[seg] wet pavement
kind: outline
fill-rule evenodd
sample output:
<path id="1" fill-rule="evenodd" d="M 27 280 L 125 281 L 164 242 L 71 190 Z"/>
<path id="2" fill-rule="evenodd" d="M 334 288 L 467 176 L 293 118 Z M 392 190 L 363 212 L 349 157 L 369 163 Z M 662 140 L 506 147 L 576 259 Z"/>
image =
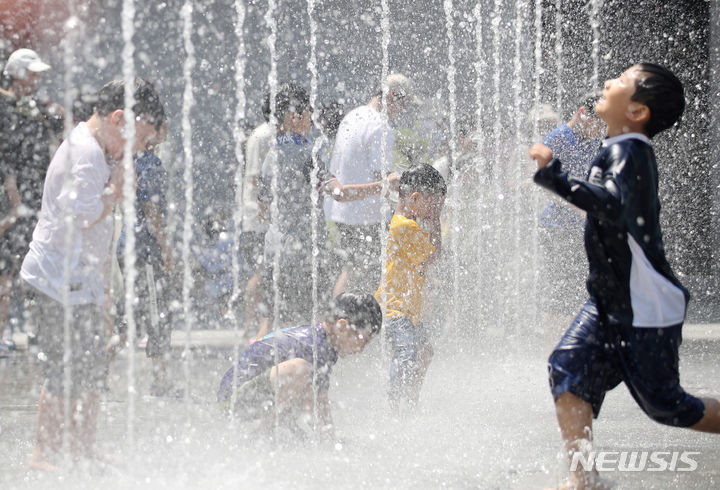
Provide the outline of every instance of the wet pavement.
<path id="1" fill-rule="evenodd" d="M 37 399 L 41 385 L 40 364 L 33 350 L 15 352 L 11 358 L 0 360 L 0 489 L 67 488 L 349 488 L 468 488 L 527 489 L 553 486 L 563 475 L 560 437 L 547 384 L 545 354 L 538 349 L 489 338 L 479 341 L 459 342 L 451 336 L 440 337 L 422 395 L 422 405 L 418 413 L 400 420 L 391 418 L 385 402 L 386 367 L 381 342 L 375 340 L 362 355 L 340 361 L 334 371 L 331 397 L 339 441 L 313 444 L 292 439 L 273 442 L 252 437 L 250 427 L 229 422 L 212 403 L 220 377 L 229 366 L 233 333 L 224 331 L 192 332 L 190 357 L 183 359 L 184 332 L 174 332 L 175 353 L 172 368 L 181 387 L 189 370 L 192 402 L 162 400 L 148 397 L 149 365 L 142 351 L 136 353 L 137 394 L 133 408 L 128 402 L 127 377 L 129 364 L 126 351 L 111 366 L 99 424 L 99 449 L 114 461 L 111 465 L 86 467 L 56 475 L 29 471 L 26 464 L 33 445 Z M 621 489 L 707 489 L 720 487 L 720 436 L 660 426 L 646 418 L 622 386 L 608 394 L 600 419 L 595 423 L 596 449 L 608 451 L 686 451 L 698 466 L 694 471 L 603 472 L 604 477 Z M 696 395 L 720 394 L 720 325 L 687 326 L 681 354 L 681 374 L 684 387 Z"/>

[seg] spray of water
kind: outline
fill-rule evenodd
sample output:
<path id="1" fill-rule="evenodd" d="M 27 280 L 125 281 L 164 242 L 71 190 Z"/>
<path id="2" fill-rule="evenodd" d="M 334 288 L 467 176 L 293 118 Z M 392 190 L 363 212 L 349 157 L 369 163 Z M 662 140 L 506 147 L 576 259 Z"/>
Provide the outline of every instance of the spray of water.
<path id="1" fill-rule="evenodd" d="M 318 415 L 317 355 L 317 335 L 314 328 L 318 320 L 318 289 L 319 285 L 318 276 L 318 263 L 320 252 L 318 245 L 318 226 L 320 226 L 318 172 L 318 145 L 314 144 L 312 151 L 313 170 L 310 178 L 312 206 L 311 210 L 312 272 L 312 317 L 311 321 L 312 329 L 313 373 L 313 425 L 314 433 L 317 429 Z M 310 26 L 310 56 L 308 62 L 308 66 L 311 76 L 310 104 L 312 109 L 312 117 L 315 128 L 320 128 L 317 107 L 318 79 L 316 49 L 317 43 L 317 26 L 314 17 L 315 0 L 307 0 L 307 10 Z"/>
<path id="2" fill-rule="evenodd" d="M 185 382 L 184 390 L 187 409 L 189 413 L 190 393 L 190 334 L 192 326 L 191 291 L 193 286 L 193 280 L 190 257 L 193 221 L 193 173 L 192 128 L 190 115 L 194 102 L 192 72 L 195 65 L 195 50 L 192 39 L 193 0 L 186 0 L 181 10 L 181 16 L 183 23 L 183 43 L 186 54 L 183 70 L 184 87 L 182 109 L 182 135 L 184 158 L 185 211 L 182 239 L 183 283 L 182 289 L 183 305 L 183 316 L 185 332 L 185 344 L 183 353 Z"/>
<path id="3" fill-rule="evenodd" d="M 449 186 L 453 183 L 458 181 L 457 163 L 458 157 L 457 138 L 456 115 L 457 110 L 456 95 L 455 42 L 453 28 L 453 0 L 444 0 L 443 4 L 446 21 L 445 25 L 448 42 L 448 58 L 449 62 L 447 74 L 449 93 L 449 111 L 450 133 L 449 137 L 450 157 L 449 173 L 452 182 L 448 182 Z M 461 204 L 457 198 L 453 205 L 455 212 L 453 218 L 453 226 L 451 231 L 453 266 L 453 298 L 460 298 L 460 272 L 459 253 L 460 226 L 459 222 L 461 215 L 459 208 Z M 459 325 L 459 307 L 455 306 L 453 310 L 453 325 Z"/>
<path id="4" fill-rule="evenodd" d="M 559 114 L 563 114 L 563 82 L 564 78 L 563 73 L 564 68 L 563 63 L 563 40 L 562 29 L 563 23 L 562 0 L 555 0 L 555 57 L 556 65 L 555 69 L 557 74 L 556 79 L 556 110 Z"/>
<path id="5" fill-rule="evenodd" d="M 533 125 L 533 141 L 537 141 L 540 139 L 539 124 L 540 113 L 539 108 L 541 100 L 541 77 L 543 68 L 542 63 L 542 0 L 535 0 L 535 20 L 534 24 L 535 34 L 535 41 L 534 46 L 535 56 L 534 79 L 534 108 L 535 106 Z M 534 272 L 532 290 L 537 292 L 539 287 L 538 254 L 534 253 L 532 257 L 531 265 Z M 533 244 L 533 250 L 538 250 L 539 240 L 537 227 L 533 225 L 531 240 Z M 533 305 L 533 325 L 539 325 L 539 313 L 536 301 Z M 534 194 L 533 203 L 533 211 L 539 207 L 537 201 L 537 194 Z"/>
<path id="6" fill-rule="evenodd" d="M 515 23 L 513 86 L 513 92 L 515 125 L 514 132 L 515 147 L 519 148 L 523 142 L 522 129 L 522 124 L 525 118 L 522 111 L 522 99 L 521 95 L 522 85 L 522 61 L 523 57 L 522 48 L 526 44 L 523 35 L 523 28 L 525 21 L 526 3 L 516 2 L 515 7 Z M 519 257 L 522 253 L 522 227 L 520 217 L 522 212 L 520 194 L 516 190 L 513 202 L 513 213 L 512 218 L 514 250 L 518 258 L 514 263 L 512 296 L 514 300 L 512 306 L 511 324 L 518 325 L 521 307 L 521 288 L 523 269 L 522 261 Z M 511 162 L 511 181 L 517 183 L 522 182 L 523 178 L 522 171 L 523 167 L 518 160 Z M 525 155 L 519 155 L 517 160 L 521 159 Z"/>
<path id="7" fill-rule="evenodd" d="M 474 165 L 477 170 L 478 178 L 478 188 L 486 188 L 485 156 L 485 134 L 483 124 L 484 107 L 483 102 L 486 98 L 483 92 L 484 82 L 484 76 L 487 70 L 487 62 L 483 45 L 483 38 L 484 34 L 483 25 L 482 7 L 479 1 L 473 11 L 475 22 L 475 31 L 474 35 L 475 47 L 474 68 L 475 74 L 476 126 L 473 138 L 476 151 Z M 476 202 L 476 228 L 483 244 L 487 242 L 484 231 L 485 227 L 484 217 L 486 213 L 486 200 L 481 192 Z M 483 302 L 478 307 L 478 316 L 489 318 L 488 302 Z M 477 246 L 476 264 L 482 264 L 484 260 L 483 253 L 485 246 Z M 479 273 L 477 277 L 481 277 Z"/>
<path id="8" fill-rule="evenodd" d="M 70 304 L 70 291 L 71 261 L 74 236 L 76 232 L 74 219 L 71 214 L 72 209 L 68 209 L 63 219 L 66 227 L 65 242 L 65 253 L 63 265 L 63 273 L 62 302 L 64 307 L 63 326 L 63 376 L 63 405 L 64 419 L 62 439 L 63 454 L 67 455 L 70 442 L 69 437 L 70 420 L 72 371 L 71 367 L 72 349 L 72 337 L 71 333 L 72 317 L 72 308 Z M 79 20 L 75 15 L 74 3 L 70 2 L 70 16 L 64 24 L 65 40 L 64 38 L 63 54 L 65 69 L 64 83 L 65 87 L 65 107 L 71 107 L 74 100 L 73 81 L 73 69 L 75 62 L 75 47 L 81 32 L 81 25 Z M 73 123 L 71 111 L 65 111 L 64 139 L 69 142 L 68 158 L 65 163 L 63 187 L 71 187 L 71 193 L 76 193 L 76 187 L 71 174 L 73 146 L 69 138 Z"/>
<path id="9" fill-rule="evenodd" d="M 389 71 L 390 16 L 388 0 L 381 0 L 382 59 L 381 80 L 381 103 L 383 121 L 388 119 L 386 99 L 389 89 L 387 82 Z M 381 219 L 379 232 L 381 243 L 381 294 L 380 303 L 383 319 L 386 315 L 387 291 L 387 236 L 386 232 L 387 226 L 387 217 L 391 211 L 387 199 L 383 199 L 381 206 Z M 388 189 L 387 177 L 390 166 L 389 155 L 387 154 L 388 126 L 385 124 L 381 136 L 381 161 L 382 196 L 386 196 Z M 381 338 L 381 346 L 382 358 L 385 359 L 386 348 L 387 348 L 384 334 Z"/>
<path id="10" fill-rule="evenodd" d="M 268 82 L 270 94 L 270 114 L 269 123 L 272 128 L 277 128 L 276 102 L 277 86 L 277 55 L 276 51 L 277 29 L 277 24 L 274 14 L 277 7 L 275 0 L 269 0 L 265 18 L 266 23 L 270 30 L 268 38 L 268 43 L 270 54 L 270 70 L 268 76 Z M 273 286 L 273 322 L 272 326 L 274 334 L 273 339 L 274 365 L 279 366 L 279 354 L 277 346 L 279 327 L 279 311 L 280 293 L 278 285 L 280 261 L 280 255 L 276 249 L 273 258 L 272 280 Z M 279 218 L 278 195 L 278 170 L 273 168 L 271 184 L 272 201 L 271 206 L 271 223 L 277 223 Z M 274 398 L 275 414 L 275 431 L 279 426 L 279 376 L 275 377 L 275 394 Z M 277 152 L 277 145 L 273 139 L 268 156 L 276 162 Z"/>
<path id="11" fill-rule="evenodd" d="M 602 7 L 602 0 L 590 0 L 589 21 L 592 32 L 592 48 L 591 52 L 592 68 L 592 73 L 590 83 L 591 90 L 597 90 L 599 83 L 599 59 L 600 37 L 600 11 Z"/>
<path id="12" fill-rule="evenodd" d="M 132 108 L 135 104 L 134 95 L 134 81 L 135 77 L 133 36 L 134 32 L 135 9 L 134 0 L 124 0 L 122 9 L 123 61 L 124 101 L 125 132 L 126 138 L 123 156 L 124 178 L 123 197 L 123 211 L 126 235 L 126 241 L 124 251 L 125 310 L 128 327 L 128 342 L 131 347 L 128 354 L 128 416 L 127 425 L 129 454 L 133 454 L 134 445 L 135 401 L 136 390 L 135 383 L 135 348 L 136 327 L 134 315 L 135 282 L 137 274 L 135 263 L 136 256 L 135 249 L 135 223 L 136 217 L 134 184 L 135 176 L 133 161 L 133 148 L 135 140 L 135 116 Z"/>
<path id="13" fill-rule="evenodd" d="M 235 36 L 237 40 L 237 52 L 235 62 L 235 90 L 237 98 L 233 129 L 237 167 L 234 181 L 236 193 L 236 198 L 233 213 L 233 244 L 231 257 L 233 274 L 233 289 L 229 306 L 228 316 L 232 322 L 234 331 L 233 358 L 232 366 L 236 366 L 240 356 L 240 345 L 241 339 L 238 322 L 236 308 L 239 303 L 241 288 L 239 282 L 241 274 L 238 253 L 240 245 L 242 229 L 242 217 L 244 213 L 244 179 L 245 161 L 243 149 L 245 138 L 241 125 L 245 119 L 246 102 L 245 89 L 245 60 L 246 54 L 244 36 L 243 32 L 246 12 L 244 3 L 240 0 L 235 1 Z M 233 369 L 232 393 L 230 407 L 232 407 L 230 415 L 232 422 L 234 420 L 239 370 Z M 250 325 L 244 325 L 245 333 Z"/>

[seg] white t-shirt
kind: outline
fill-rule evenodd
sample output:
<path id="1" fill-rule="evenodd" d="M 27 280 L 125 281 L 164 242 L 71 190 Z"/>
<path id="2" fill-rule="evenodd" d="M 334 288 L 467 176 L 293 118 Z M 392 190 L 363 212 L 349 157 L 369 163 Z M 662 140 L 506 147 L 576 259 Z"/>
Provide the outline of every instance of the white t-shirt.
<path id="1" fill-rule="evenodd" d="M 258 185 L 261 174 L 262 167 L 271 145 L 275 133 L 269 123 L 265 122 L 253 130 L 246 143 L 245 160 L 245 171 L 243 181 L 243 208 L 242 231 L 249 232 L 259 232 L 264 231 L 268 228 L 268 223 L 260 223 L 258 219 Z"/>
<path id="2" fill-rule="evenodd" d="M 22 279 L 53 299 L 62 303 L 64 287 L 69 282 L 69 302 L 74 305 L 85 304 L 101 304 L 103 300 L 103 267 L 110 250 L 113 231 L 112 212 L 103 220 L 88 228 L 103 212 L 102 194 L 111 174 L 111 168 L 107 165 L 103 150 L 90 132 L 85 123 L 81 123 L 71 131 L 68 141 L 64 141 L 57 150 L 48 168 L 44 185 L 41 209 L 29 251 L 23 262 L 20 274 Z M 69 266 L 69 278 L 64 275 L 66 261 Z M 67 219 L 72 223 L 71 234 L 66 224 Z M 70 177 L 66 179 L 68 164 L 70 169 Z M 71 239 L 69 246 L 66 241 L 69 234 Z"/>
<path id="3" fill-rule="evenodd" d="M 388 170 L 391 166 L 394 143 L 394 136 L 387 120 L 376 110 L 368 106 L 361 106 L 349 112 L 341 122 L 334 145 L 332 158 L 330 164 L 330 171 L 341 184 L 364 184 L 378 181 L 381 175 L 383 155 L 382 146 L 383 131 L 386 135 L 385 155 Z M 326 196 L 324 208 L 327 220 L 352 225 L 367 225 L 376 224 L 381 221 L 381 211 L 382 199 L 378 194 L 362 200 L 342 203 Z"/>

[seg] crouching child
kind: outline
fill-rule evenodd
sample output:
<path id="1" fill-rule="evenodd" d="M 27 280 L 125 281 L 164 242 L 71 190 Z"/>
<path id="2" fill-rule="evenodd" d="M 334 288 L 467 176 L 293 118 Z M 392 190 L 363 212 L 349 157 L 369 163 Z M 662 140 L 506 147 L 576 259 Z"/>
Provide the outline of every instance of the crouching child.
<path id="1" fill-rule="evenodd" d="M 339 358 L 361 352 L 373 337 L 381 330 L 382 318 L 380 307 L 371 294 L 359 295 L 343 292 L 332 301 L 322 324 L 289 327 L 263 336 L 242 353 L 235 367 L 229 369 L 222 378 L 217 395 L 219 405 L 241 420 L 262 419 L 267 427 L 271 426 L 276 416 L 289 427 L 295 427 L 298 420 L 311 420 L 314 404 L 317 399 L 318 428 L 322 435 L 332 437 L 334 432 L 328 395 L 332 368 Z"/>

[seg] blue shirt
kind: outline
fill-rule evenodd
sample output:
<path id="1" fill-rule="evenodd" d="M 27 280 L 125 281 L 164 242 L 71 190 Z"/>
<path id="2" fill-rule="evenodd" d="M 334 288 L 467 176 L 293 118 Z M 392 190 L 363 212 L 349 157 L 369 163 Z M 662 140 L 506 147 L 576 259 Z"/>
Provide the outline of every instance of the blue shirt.
<path id="1" fill-rule="evenodd" d="M 135 234 L 137 258 L 139 262 L 154 262 L 159 263 L 162 259 L 160 246 L 155 237 L 149 230 L 145 213 L 143 207 L 144 203 L 151 202 L 157 205 L 164 219 L 167 208 L 166 193 L 168 186 L 168 178 L 167 173 L 163 167 L 160 159 L 152 153 L 145 152 L 134 159 L 135 163 L 137 181 L 136 194 L 136 213 Z M 118 254 L 122 255 L 126 239 L 126 229 L 124 224 L 118 244 Z"/>
<path id="2" fill-rule="evenodd" d="M 567 172 L 573 177 L 579 179 L 584 179 L 589 168 L 600 148 L 600 141 L 596 139 L 588 140 L 579 138 L 567 124 L 563 124 L 552 131 L 543 139 L 543 143 L 551 149 L 554 157 L 563 162 L 563 170 Z M 540 226 L 548 228 L 582 229 L 584 222 L 584 218 L 578 211 L 550 200 L 540 215 Z"/>
<path id="3" fill-rule="evenodd" d="M 306 251 L 306 255 L 310 253 L 312 248 L 312 214 L 313 206 L 317 207 L 319 219 L 315 226 L 319 244 L 324 243 L 326 231 L 321 207 L 323 202 L 319 195 L 318 204 L 313 204 L 311 178 L 314 165 L 312 159 L 313 142 L 297 134 L 288 132 L 276 135 L 276 151 L 269 153 L 263 165 L 258 194 L 259 199 L 269 207 L 274 197 L 272 186 L 273 173 L 277 172 L 277 216 L 272 216 L 271 228 L 282 237 L 281 249 L 290 252 Z M 319 183 L 325 177 L 326 173 L 322 160 L 317 159 Z"/>
<path id="4" fill-rule="evenodd" d="M 235 368 L 231 368 L 226 372 L 221 381 L 217 396 L 219 402 L 227 401 L 231 398 L 234 373 L 237 368 L 238 385 L 263 373 L 275 365 L 275 350 L 277 346 L 278 363 L 297 358 L 305 359 L 312 368 L 313 362 L 313 330 L 315 331 L 317 376 L 316 377 L 319 389 L 329 389 L 329 378 L 332 367 L 339 359 L 336 350 L 329 344 L 323 326 L 319 324 L 312 327 L 308 325 L 291 327 L 281 330 L 276 339 L 273 332 L 258 340 L 242 353 Z"/>

